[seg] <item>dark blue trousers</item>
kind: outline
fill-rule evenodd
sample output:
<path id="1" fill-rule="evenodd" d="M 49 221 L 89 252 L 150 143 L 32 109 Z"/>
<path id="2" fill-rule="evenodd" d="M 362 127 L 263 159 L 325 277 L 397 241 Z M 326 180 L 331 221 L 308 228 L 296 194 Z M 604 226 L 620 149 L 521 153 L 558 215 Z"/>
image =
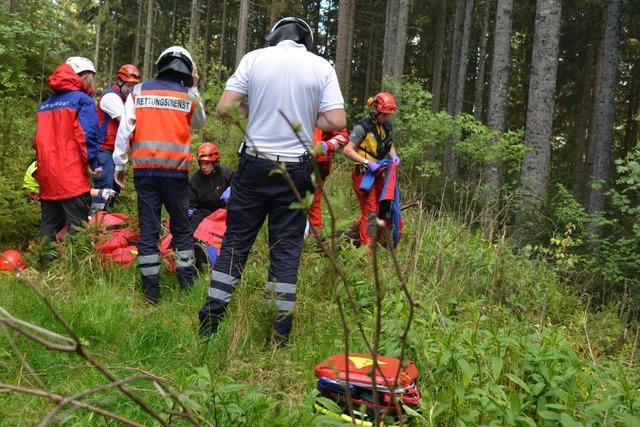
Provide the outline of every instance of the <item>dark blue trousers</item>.
<path id="1" fill-rule="evenodd" d="M 189 188 L 187 175 L 180 177 L 139 176 L 134 173 L 134 183 L 137 194 L 140 237 L 138 244 L 138 258 L 143 290 L 146 297 L 151 301 L 155 303 L 160 296 L 159 277 L 160 268 L 159 245 L 159 239 L 161 228 L 161 208 L 163 204 L 170 217 L 170 231 L 172 235 L 171 245 L 176 266 L 179 284 L 183 289 L 189 287 L 193 282 L 195 275 L 195 268 L 193 264 L 193 240 L 191 228 L 186 212 L 188 205 Z"/>
<path id="2" fill-rule="evenodd" d="M 292 190 L 281 174 L 272 174 L 271 171 L 276 167 L 273 162 L 243 154 L 240 159 L 239 166 L 231 182 L 231 197 L 228 204 L 227 221 L 227 229 L 223 240 L 221 254 L 216 260 L 212 276 L 207 300 L 198 313 L 202 325 L 207 322 L 217 323 L 223 316 L 239 281 L 250 250 L 263 223 L 268 217 L 268 230 L 270 253 L 270 264 L 268 274 L 268 281 L 265 287 L 265 299 L 277 306 L 279 312 L 274 325 L 276 333 L 286 337 L 290 332 L 296 293 L 297 272 L 303 245 L 306 216 L 302 210 L 290 208 L 291 204 L 297 200 Z M 287 163 L 286 168 L 297 189 L 304 196 L 305 192 L 314 190 L 310 179 L 311 165 L 308 161 L 299 163 Z"/>
<path id="3" fill-rule="evenodd" d="M 119 193 L 120 189 L 116 183 L 114 178 L 115 174 L 115 165 L 113 159 L 113 151 L 98 150 L 98 157 L 100 165 L 103 169 L 100 178 L 93 178 L 94 188 L 101 189 L 107 189 L 107 188 L 115 190 Z M 100 210 L 105 209 L 107 201 L 100 197 L 92 197 L 91 203 L 92 201 L 91 212 L 93 213 Z M 110 210 L 111 206 L 107 206 L 107 210 Z M 109 203 L 112 205 L 113 201 Z"/>

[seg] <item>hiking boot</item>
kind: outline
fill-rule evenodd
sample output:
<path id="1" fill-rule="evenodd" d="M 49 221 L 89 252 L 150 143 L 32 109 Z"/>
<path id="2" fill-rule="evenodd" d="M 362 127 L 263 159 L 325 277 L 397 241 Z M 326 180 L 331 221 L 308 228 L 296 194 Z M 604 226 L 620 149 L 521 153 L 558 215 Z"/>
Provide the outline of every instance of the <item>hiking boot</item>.
<path id="1" fill-rule="evenodd" d="M 202 317 L 201 316 L 198 330 L 198 334 L 202 340 L 207 340 L 211 338 L 217 331 L 219 327 L 220 319 L 216 317 L 210 316 Z"/>

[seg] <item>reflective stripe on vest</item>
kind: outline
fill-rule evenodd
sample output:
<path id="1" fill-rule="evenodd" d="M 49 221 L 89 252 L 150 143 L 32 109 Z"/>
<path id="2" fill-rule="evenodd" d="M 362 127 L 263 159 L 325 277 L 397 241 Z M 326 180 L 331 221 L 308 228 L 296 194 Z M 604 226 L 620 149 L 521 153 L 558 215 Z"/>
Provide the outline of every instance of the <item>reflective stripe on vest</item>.
<path id="1" fill-rule="evenodd" d="M 153 80 L 136 86 L 132 92 L 136 116 L 136 126 L 131 143 L 131 156 L 133 169 L 157 169 L 181 171 L 190 171 L 192 156 L 190 149 L 191 138 L 190 125 L 192 112 L 195 107 L 188 95 L 188 90 L 183 85 L 172 81 Z"/>

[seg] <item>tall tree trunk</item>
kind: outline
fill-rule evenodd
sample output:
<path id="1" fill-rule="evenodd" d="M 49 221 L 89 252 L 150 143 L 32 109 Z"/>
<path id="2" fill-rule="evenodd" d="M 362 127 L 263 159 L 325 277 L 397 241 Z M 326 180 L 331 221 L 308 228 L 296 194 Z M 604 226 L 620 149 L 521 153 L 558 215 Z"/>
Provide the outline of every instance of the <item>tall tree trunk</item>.
<path id="1" fill-rule="evenodd" d="M 153 28 L 154 6 L 154 0 L 147 0 L 147 15 L 145 31 L 145 48 L 144 52 L 143 73 L 144 79 L 146 80 L 150 78 L 152 74 L 152 44 Z"/>
<path id="2" fill-rule="evenodd" d="M 457 87 L 461 56 L 462 38 L 464 22 L 465 0 L 456 0 L 456 6 L 454 19 L 453 38 L 451 43 L 450 56 L 450 62 L 448 86 L 447 97 L 447 112 L 452 116 L 456 115 L 455 108 L 455 101 L 457 94 Z"/>
<path id="3" fill-rule="evenodd" d="M 197 42 L 198 33 L 199 15 L 199 11 L 198 0 L 192 0 L 191 5 L 189 40 L 190 44 L 193 45 Z"/>
<path id="4" fill-rule="evenodd" d="M 438 0 L 436 32 L 436 38 L 434 52 L 434 58 L 432 74 L 433 75 L 431 88 L 432 96 L 431 108 L 434 113 L 440 111 L 440 107 L 442 88 L 443 62 L 445 43 L 446 38 L 445 33 L 447 13 L 447 0 Z"/>
<path id="5" fill-rule="evenodd" d="M 388 0 L 387 4 L 385 24 L 384 50 L 383 55 L 383 77 L 388 77 L 394 82 L 394 86 L 400 85 L 404 68 L 404 62 L 409 4 L 409 0 Z"/>
<path id="6" fill-rule="evenodd" d="M 237 40 L 236 51 L 235 66 L 237 67 L 240 61 L 244 55 L 246 51 L 247 39 L 248 23 L 249 13 L 249 0 L 240 0 L 240 5 L 238 27 Z"/>
<path id="7" fill-rule="evenodd" d="M 451 74 L 449 84 L 448 112 L 453 116 L 459 114 L 462 110 L 464 98 L 464 92 L 468 59 L 468 49 L 471 30 L 471 26 L 473 7 L 473 0 L 466 0 L 462 12 L 461 32 L 456 27 L 454 35 L 454 41 L 452 49 L 453 56 L 452 61 L 453 66 L 452 71 L 456 74 Z M 443 165 L 443 169 L 446 175 L 451 179 L 457 179 L 458 175 L 458 160 L 454 150 L 455 142 L 455 138 L 446 143 L 444 154 Z M 457 15 L 459 3 L 457 4 L 456 13 Z M 457 37 L 461 38 L 456 42 Z M 456 19 L 461 18 L 456 15 Z"/>
<path id="8" fill-rule="evenodd" d="M 101 42 L 102 24 L 104 23 L 109 12 L 109 1 L 105 0 L 99 8 L 98 15 L 96 21 L 96 35 L 95 44 L 94 61 L 94 65 L 97 71 L 99 70 L 100 50 L 101 46 Z"/>
<path id="9" fill-rule="evenodd" d="M 639 128 L 637 119 L 640 113 L 640 85 L 636 77 L 631 83 L 631 86 L 629 90 L 629 95 L 627 109 L 625 132 L 622 148 L 623 148 L 623 155 L 625 155 L 635 147 L 638 142 L 638 134 Z M 637 69 L 637 65 L 633 69 Z"/>
<path id="10" fill-rule="evenodd" d="M 487 48 L 487 43 L 489 36 L 488 32 L 489 16 L 489 4 L 488 0 L 485 0 L 485 2 L 482 6 L 481 19 L 481 25 L 479 37 L 478 62 L 475 86 L 474 107 L 474 116 L 478 121 L 482 121 L 484 108 L 485 75 Z"/>
<path id="11" fill-rule="evenodd" d="M 608 0 L 607 16 L 604 34 L 601 65 L 601 79 L 597 83 L 598 87 L 594 120 L 595 124 L 595 135 L 592 162 L 591 177 L 594 182 L 599 182 L 604 185 L 596 187 L 592 186 L 589 190 L 587 208 L 588 213 L 593 214 L 604 210 L 606 185 L 609 178 L 611 144 L 612 144 L 615 107 L 615 96 L 618 61 L 618 45 L 620 25 L 621 0 Z M 591 223 L 589 230 L 599 236 L 602 230 L 595 223 Z"/>
<path id="12" fill-rule="evenodd" d="M 351 18 L 352 4 L 355 4 L 355 0 L 340 0 L 338 14 L 338 27 L 336 41 L 336 47 L 335 68 L 339 83 L 343 94 L 347 94 L 349 75 L 351 69 L 348 57 L 349 46 L 351 43 L 353 29 L 351 26 Z"/>
<path id="13" fill-rule="evenodd" d="M 602 20 L 601 7 L 591 6 L 589 12 L 587 26 L 590 30 L 587 36 L 587 42 L 584 47 L 584 60 L 582 66 L 582 74 L 581 85 L 579 90 L 580 96 L 578 115 L 574 129 L 573 145 L 570 164 L 570 169 L 572 173 L 572 190 L 577 199 L 584 203 L 586 199 L 586 182 L 588 178 L 587 166 L 589 141 L 595 94 L 594 86 L 597 60 L 599 49 Z"/>
<path id="14" fill-rule="evenodd" d="M 457 91 L 455 99 L 455 112 L 458 114 L 463 111 L 465 86 L 467 72 L 469 45 L 473 15 L 473 8 L 474 0 L 466 0 L 462 39 L 460 55 L 460 60 L 456 88 Z"/>
<path id="15" fill-rule="evenodd" d="M 203 62 L 202 66 L 203 82 L 203 86 L 206 90 L 208 84 L 208 80 L 210 68 L 210 56 L 211 34 L 211 20 L 212 4 L 212 0 L 206 0 L 205 36 L 205 40 L 203 52 Z"/>
<path id="16" fill-rule="evenodd" d="M 115 65 L 115 54 L 117 47 L 118 42 L 116 32 L 116 26 L 112 24 L 111 33 L 111 41 L 109 69 L 108 77 L 110 80 L 115 73 L 114 67 Z"/>
<path id="17" fill-rule="evenodd" d="M 498 0 L 497 4 L 495 26 L 491 81 L 487 117 L 488 126 L 499 135 L 505 130 L 506 120 L 506 114 L 507 94 L 510 69 L 513 0 Z M 481 221 L 485 234 L 491 235 L 494 228 L 501 180 L 501 173 L 499 164 L 488 163 L 485 173 L 485 185 L 486 189 L 485 200 L 485 206 L 482 211 Z"/>
<path id="18" fill-rule="evenodd" d="M 99 18 L 96 24 L 95 50 L 94 55 L 94 65 L 97 71 L 99 68 L 99 56 L 101 44 L 101 29 L 102 25 L 100 20 Z"/>
<path id="19" fill-rule="evenodd" d="M 522 198 L 522 205 L 531 213 L 537 213 L 540 206 L 546 202 L 550 165 L 551 145 L 555 100 L 556 80 L 558 64 L 558 52 L 561 18 L 562 0 L 538 0 L 536 6 L 536 16 L 533 51 L 532 56 L 532 69 L 529 88 L 526 122 L 525 144 L 532 150 L 525 155 L 521 178 L 523 191 Z"/>
<path id="20" fill-rule="evenodd" d="M 356 1 L 352 0 L 351 3 L 350 18 L 350 22 L 349 26 L 351 30 L 350 30 L 348 42 L 346 64 L 346 90 L 342 91 L 344 98 L 348 98 L 350 90 L 351 84 L 351 76 L 353 55 L 354 39 L 354 34 L 356 22 Z"/>
<path id="21" fill-rule="evenodd" d="M 373 77 L 374 68 L 375 48 L 374 27 L 373 25 L 369 27 L 369 32 L 367 46 L 367 61 L 365 82 L 363 99 L 369 99 L 371 89 Z"/>
<path id="22" fill-rule="evenodd" d="M 286 0 L 271 0 L 271 4 L 269 10 L 270 11 L 269 16 L 269 28 L 273 27 L 275 24 L 281 17 L 284 11 L 288 5 Z"/>
<path id="23" fill-rule="evenodd" d="M 173 0 L 172 15 L 171 37 L 173 43 L 175 43 L 177 38 L 177 31 L 178 19 L 177 14 L 178 10 L 177 5 L 177 0 Z"/>
<path id="24" fill-rule="evenodd" d="M 138 0 L 138 8 L 137 21 L 135 35 L 133 51 L 133 64 L 138 67 L 139 62 L 140 40 L 140 36 L 142 33 L 142 16 L 143 6 L 144 0 Z"/>
<path id="25" fill-rule="evenodd" d="M 222 27 L 221 31 L 219 49 L 219 56 L 218 60 L 220 68 L 218 70 L 218 79 L 222 79 L 222 66 L 224 65 L 225 55 L 226 42 L 227 18 L 227 0 L 223 0 L 222 23 Z"/>

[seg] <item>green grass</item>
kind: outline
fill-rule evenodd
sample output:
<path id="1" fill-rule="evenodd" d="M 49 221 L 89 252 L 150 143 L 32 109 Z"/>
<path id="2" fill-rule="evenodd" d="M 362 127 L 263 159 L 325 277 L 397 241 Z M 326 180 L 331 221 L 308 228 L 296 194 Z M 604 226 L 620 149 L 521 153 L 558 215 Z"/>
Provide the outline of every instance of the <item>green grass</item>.
<path id="1" fill-rule="evenodd" d="M 638 381 L 633 339 L 610 307 L 595 313 L 588 311 L 571 284 L 561 283 L 547 265 L 517 256 L 507 243 L 488 244 L 476 230 L 446 214 L 407 211 L 407 227 L 397 254 L 413 296 L 420 303 L 407 341 L 407 356 L 419 367 L 423 419 L 416 420 L 417 425 L 640 425 Z M 150 372 L 171 382 L 174 390 L 192 398 L 194 408 L 213 425 L 320 425 L 332 422 L 326 417 L 316 417 L 310 411 L 315 383 L 313 367 L 329 355 L 343 351 L 343 335 L 336 299 L 346 302 L 344 288 L 332 278 L 330 263 L 306 244 L 301 264 L 292 344 L 286 349 L 270 350 L 263 347 L 269 324 L 269 312 L 262 303 L 262 291 L 269 259 L 265 232 L 258 238 L 229 312 L 218 334 L 206 344 L 196 338 L 197 310 L 204 300 L 209 280 L 202 275 L 190 291 L 181 293 L 172 274 L 163 275 L 163 299 L 157 307 L 149 307 L 138 293 L 136 268 L 124 270 L 100 264 L 81 237 L 76 245 L 65 247 L 60 260 L 44 273 L 31 272 L 95 357 L 123 378 L 136 369 Z M 65 395 L 106 383 L 105 378 L 75 355 L 52 352 L 19 337 L 19 347 L 51 390 Z M 372 270 L 365 249 L 342 248 L 339 257 L 356 300 L 357 312 L 348 310 L 352 352 L 367 350 L 354 324 L 359 318 L 369 336 L 373 337 L 375 301 Z M 381 273 L 384 295 L 380 354 L 399 356 L 401 343 L 400 334 L 408 315 L 407 303 L 394 276 L 391 260 L 381 251 Z M 19 318 L 62 333 L 63 329 L 27 285 L 10 276 L 0 276 L 0 305 Z M 54 406 L 36 397 L 0 393 L 0 425 L 34 425 Z M 340 164 L 328 184 L 343 228 L 353 220 L 356 211 L 346 164 Z M 92 396 L 92 403 L 149 425 L 153 423 L 135 404 L 113 390 Z M 35 385 L 2 337 L 0 348 L 0 381 L 27 386 Z M 172 408 L 150 383 L 139 380 L 132 388 L 160 412 Z M 77 410 L 62 413 L 67 425 L 115 425 L 101 417 Z"/>

